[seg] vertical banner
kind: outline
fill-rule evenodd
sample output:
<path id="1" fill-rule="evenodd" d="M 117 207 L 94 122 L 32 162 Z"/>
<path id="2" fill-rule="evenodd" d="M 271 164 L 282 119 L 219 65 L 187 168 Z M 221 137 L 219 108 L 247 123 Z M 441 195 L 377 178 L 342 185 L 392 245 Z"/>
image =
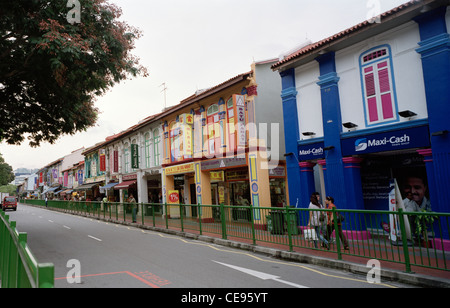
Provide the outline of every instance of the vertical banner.
<path id="1" fill-rule="evenodd" d="M 66 172 L 68 171 L 64 172 L 64 176 L 63 185 L 64 187 L 68 187 L 68 172 Z"/>
<path id="2" fill-rule="evenodd" d="M 118 151 L 114 151 L 113 164 L 113 172 L 116 173 L 119 171 L 119 153 Z"/>
<path id="3" fill-rule="evenodd" d="M 139 149 L 137 144 L 132 144 L 131 147 L 131 167 L 134 169 L 138 169 L 139 167 Z"/>
<path id="4" fill-rule="evenodd" d="M 100 172 L 106 172 L 106 151 L 105 149 L 101 149 L 99 150 L 100 164 Z"/>
<path id="5" fill-rule="evenodd" d="M 235 102 L 236 110 L 236 124 L 237 142 L 237 146 L 242 148 L 246 146 L 246 125 L 245 104 L 245 100 L 243 95 L 233 95 L 233 98 Z"/>
<path id="6" fill-rule="evenodd" d="M 183 127 L 184 135 L 184 159 L 192 158 L 193 152 L 193 144 L 192 127 L 194 123 L 194 116 L 191 114 L 185 114 L 184 117 L 184 123 Z"/>
<path id="7" fill-rule="evenodd" d="M 83 184 L 83 179 L 84 181 L 83 176 L 83 170 L 81 169 L 82 170 L 78 170 L 78 184 L 81 185 Z"/>
<path id="8" fill-rule="evenodd" d="M 402 216 L 405 224 L 406 239 L 401 239 L 401 232 L 400 228 L 399 215 L 390 215 L 390 239 L 392 243 L 400 245 L 399 239 L 404 240 L 412 239 L 411 234 L 411 230 L 407 214 Z M 405 209 L 402 198 L 396 179 L 390 181 L 389 206 L 389 211 L 398 211 L 399 208 L 405 211 Z"/>
<path id="9" fill-rule="evenodd" d="M 250 178 L 251 187 L 252 201 L 252 205 L 254 209 L 254 213 L 253 216 L 254 220 L 261 220 L 261 215 L 260 211 L 255 208 L 261 207 L 260 206 L 259 189 L 258 185 L 257 164 L 257 160 L 256 155 L 252 154 L 253 155 L 249 155 L 248 162 Z"/>

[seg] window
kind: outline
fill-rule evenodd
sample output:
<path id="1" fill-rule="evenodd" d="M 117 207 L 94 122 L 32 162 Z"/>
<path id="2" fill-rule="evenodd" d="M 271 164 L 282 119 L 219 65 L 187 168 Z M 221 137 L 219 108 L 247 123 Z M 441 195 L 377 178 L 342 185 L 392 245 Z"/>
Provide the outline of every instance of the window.
<path id="1" fill-rule="evenodd" d="M 161 164 L 160 161 L 160 145 L 161 139 L 159 131 L 159 129 L 155 129 L 153 132 L 153 140 L 154 152 L 155 166 L 159 166 Z"/>
<path id="2" fill-rule="evenodd" d="M 234 102 L 232 96 L 227 102 L 227 115 L 228 121 L 227 125 L 228 135 L 228 151 L 235 151 L 236 149 L 235 144 L 236 146 L 236 136 L 235 125 L 234 106 Z"/>
<path id="3" fill-rule="evenodd" d="M 364 105 L 366 124 L 368 126 L 394 121 L 398 121 L 396 96 L 393 75 L 392 60 L 389 46 L 385 45 L 368 51 L 362 54 L 360 58 L 361 77 L 362 83 Z"/>
<path id="4" fill-rule="evenodd" d="M 130 158 L 129 147 L 128 143 L 126 143 L 124 149 L 124 173 L 129 173 L 130 171 Z"/>
<path id="5" fill-rule="evenodd" d="M 218 111 L 219 113 L 219 108 L 218 104 L 212 104 L 207 110 L 207 122 L 208 154 L 214 154 L 219 152 L 220 142 L 220 133 L 219 116 Z"/>
<path id="6" fill-rule="evenodd" d="M 146 133 L 144 136 L 145 144 L 145 164 L 146 168 L 150 168 L 151 166 L 151 150 L 150 137 L 150 133 Z"/>

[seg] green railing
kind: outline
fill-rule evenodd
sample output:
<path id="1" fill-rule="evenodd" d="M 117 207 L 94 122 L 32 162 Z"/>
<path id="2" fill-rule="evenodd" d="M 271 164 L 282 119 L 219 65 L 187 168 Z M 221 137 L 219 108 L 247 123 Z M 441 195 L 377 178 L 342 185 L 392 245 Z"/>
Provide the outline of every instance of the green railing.
<path id="1" fill-rule="evenodd" d="M 48 264 L 38 263 L 27 245 L 27 233 L 18 232 L 16 228 L 16 222 L 9 221 L 9 217 L 1 210 L 0 220 L 0 279 L 2 288 L 54 288 L 54 264 Z"/>
<path id="2" fill-rule="evenodd" d="M 256 245 L 273 244 L 290 251 L 308 249 L 325 252 L 339 260 L 349 257 L 356 257 L 386 261 L 401 264 L 407 272 L 412 272 L 412 266 L 450 271 L 450 239 L 448 234 L 450 213 L 411 213 L 384 211 L 346 210 L 312 210 L 287 207 L 281 208 L 221 205 L 192 205 L 142 204 L 58 201 L 48 201 L 48 207 L 55 208 L 73 213 L 120 222 L 135 222 L 141 225 L 193 233 L 243 241 Z M 308 226 L 312 215 L 322 216 L 326 219 L 315 228 Z M 25 200 L 24 203 L 45 206 L 45 202 L 41 200 Z M 347 243 L 337 240 L 336 231 L 341 229 Z M 344 217 L 342 222 L 338 223 L 337 217 Z M 392 235 L 389 229 L 395 230 Z"/>

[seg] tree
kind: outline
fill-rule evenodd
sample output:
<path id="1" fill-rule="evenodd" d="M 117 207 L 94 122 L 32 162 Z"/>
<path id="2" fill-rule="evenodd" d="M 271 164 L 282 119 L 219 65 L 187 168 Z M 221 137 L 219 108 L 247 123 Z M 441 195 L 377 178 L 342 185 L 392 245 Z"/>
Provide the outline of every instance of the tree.
<path id="1" fill-rule="evenodd" d="M 139 64 L 139 59 L 131 54 L 135 41 L 141 37 L 141 31 L 119 20 L 122 13 L 118 7 L 103 0 L 69 0 L 48 1 L 40 0 L 0 1 L 0 141 L 5 141 L 9 144 L 20 144 L 28 137 L 30 146 L 39 146 L 42 141 L 54 143 L 60 136 L 84 131 L 96 123 L 99 111 L 95 106 L 95 99 L 106 92 L 115 84 L 131 76 L 147 76 L 147 70 Z M 79 8 L 80 23 L 72 22 L 67 16 Z M 78 2 L 79 6 L 67 7 L 68 4 Z"/>
<path id="2" fill-rule="evenodd" d="M 5 162 L 3 157 L 0 153 L 0 186 L 6 185 L 13 181 L 15 177 L 13 170 L 11 166 Z"/>

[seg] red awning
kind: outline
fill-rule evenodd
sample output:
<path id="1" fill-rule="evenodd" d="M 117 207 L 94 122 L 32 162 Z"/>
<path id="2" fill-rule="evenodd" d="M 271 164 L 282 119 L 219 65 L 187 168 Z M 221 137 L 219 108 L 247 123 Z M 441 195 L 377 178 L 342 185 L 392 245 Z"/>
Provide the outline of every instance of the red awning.
<path id="1" fill-rule="evenodd" d="M 138 182 L 135 180 L 131 181 L 126 181 L 119 184 L 114 187 L 115 190 L 126 189 L 127 189 L 131 186 L 136 184 Z"/>

